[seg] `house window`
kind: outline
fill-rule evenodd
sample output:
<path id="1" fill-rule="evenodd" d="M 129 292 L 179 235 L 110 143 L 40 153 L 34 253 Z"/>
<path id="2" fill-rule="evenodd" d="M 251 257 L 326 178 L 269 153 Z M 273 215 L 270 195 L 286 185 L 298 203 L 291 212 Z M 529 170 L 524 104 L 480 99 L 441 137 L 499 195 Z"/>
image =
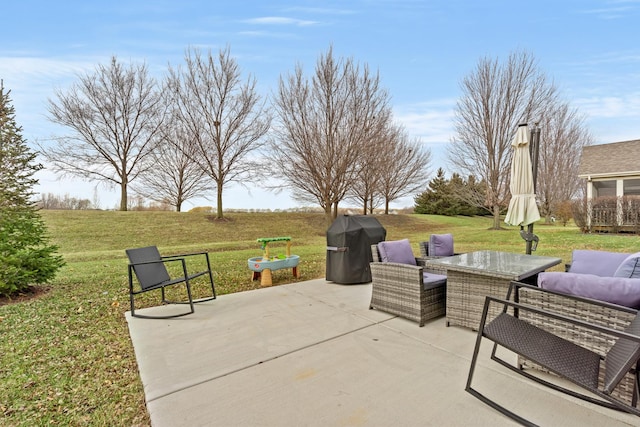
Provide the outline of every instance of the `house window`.
<path id="1" fill-rule="evenodd" d="M 640 196 L 640 179 L 630 179 L 624 181 L 623 189 L 625 197 L 626 196 Z"/>
<path id="2" fill-rule="evenodd" d="M 593 184 L 594 192 L 593 197 L 616 197 L 616 180 L 610 180 L 608 181 L 594 181 Z"/>

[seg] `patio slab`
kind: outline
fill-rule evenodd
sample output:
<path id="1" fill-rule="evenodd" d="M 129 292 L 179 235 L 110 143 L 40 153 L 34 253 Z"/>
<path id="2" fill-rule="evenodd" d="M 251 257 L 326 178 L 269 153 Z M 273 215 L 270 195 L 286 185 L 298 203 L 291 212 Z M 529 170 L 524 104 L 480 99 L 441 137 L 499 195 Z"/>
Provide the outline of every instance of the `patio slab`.
<path id="1" fill-rule="evenodd" d="M 371 292 L 370 285 L 338 285 L 322 279 L 221 296 L 217 300 L 198 304 L 194 315 L 165 320 L 127 318 L 151 419 L 153 426 L 253 425 L 257 426 L 468 425 L 514 425 L 512 421 L 482 403 L 464 391 L 465 384 L 476 334 L 464 328 L 445 326 L 444 318 L 437 319 L 420 328 L 417 324 L 368 308 Z M 483 346 L 483 356 L 477 368 L 474 387 L 541 425 L 637 425 L 637 417 L 590 405 L 532 383 L 488 360 L 489 346 Z M 170 310 L 174 307 L 153 307 L 144 311 Z"/>

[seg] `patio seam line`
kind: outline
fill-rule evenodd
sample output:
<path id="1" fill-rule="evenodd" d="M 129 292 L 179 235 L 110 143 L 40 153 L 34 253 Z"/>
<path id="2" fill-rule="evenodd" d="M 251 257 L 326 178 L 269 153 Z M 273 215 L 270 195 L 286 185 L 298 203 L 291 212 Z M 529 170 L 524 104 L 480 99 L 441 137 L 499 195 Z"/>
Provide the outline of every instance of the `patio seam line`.
<path id="1" fill-rule="evenodd" d="M 411 335 L 396 327 L 391 326 L 387 325 L 381 325 L 407 338 L 421 343 L 425 345 L 433 348 L 456 357 L 458 357 L 471 363 L 471 356 L 468 357 L 461 354 L 458 354 L 444 347 L 438 346 L 426 340 Z M 433 319 L 436 321 L 441 319 Z M 398 316 L 393 317 L 398 319 Z M 387 320 L 392 320 L 391 318 Z"/>
<path id="2" fill-rule="evenodd" d="M 182 391 L 234 374 L 257 366 L 277 359 L 318 345 L 323 344 L 348 335 L 357 332 L 376 326 L 389 321 L 395 318 L 394 316 L 393 318 L 385 319 L 381 321 L 372 322 L 372 323 L 322 340 L 297 348 L 288 351 L 257 362 L 252 363 L 246 366 L 229 371 L 222 374 L 193 383 L 184 386 L 166 393 L 156 396 L 150 400 L 146 400 L 147 404 Z"/>

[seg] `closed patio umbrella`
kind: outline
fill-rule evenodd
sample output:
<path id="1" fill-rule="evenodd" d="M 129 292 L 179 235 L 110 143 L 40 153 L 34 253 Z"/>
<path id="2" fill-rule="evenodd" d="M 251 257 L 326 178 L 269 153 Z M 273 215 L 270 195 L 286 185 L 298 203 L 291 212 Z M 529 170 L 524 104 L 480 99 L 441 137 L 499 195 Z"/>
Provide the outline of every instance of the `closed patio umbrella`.
<path id="1" fill-rule="evenodd" d="M 533 229 L 533 223 L 539 220 L 540 216 L 535 199 L 535 187 L 529 145 L 529 133 L 527 125 L 525 124 L 519 126 L 512 144 L 513 150 L 513 154 L 511 166 L 511 175 L 510 190 L 512 195 L 504 222 L 511 225 L 520 225 L 523 238 L 529 243 L 534 237 L 532 233 Z M 528 235 L 524 231 L 524 226 L 529 226 Z M 527 253 L 530 253 L 530 248 L 527 244 Z"/>

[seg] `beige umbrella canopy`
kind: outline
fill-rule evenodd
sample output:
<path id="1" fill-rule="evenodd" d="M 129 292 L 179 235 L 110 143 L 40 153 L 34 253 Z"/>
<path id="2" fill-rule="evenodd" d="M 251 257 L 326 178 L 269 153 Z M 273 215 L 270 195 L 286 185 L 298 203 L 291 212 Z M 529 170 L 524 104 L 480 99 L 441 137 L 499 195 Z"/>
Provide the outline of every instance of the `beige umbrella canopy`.
<path id="1" fill-rule="evenodd" d="M 511 166 L 511 176 L 510 189 L 512 196 L 505 219 L 505 224 L 525 226 L 541 219 L 535 199 L 535 194 L 531 159 L 529 151 L 529 133 L 527 125 L 520 125 L 517 130 L 516 135 L 512 143 L 513 149 L 513 156 Z"/>

